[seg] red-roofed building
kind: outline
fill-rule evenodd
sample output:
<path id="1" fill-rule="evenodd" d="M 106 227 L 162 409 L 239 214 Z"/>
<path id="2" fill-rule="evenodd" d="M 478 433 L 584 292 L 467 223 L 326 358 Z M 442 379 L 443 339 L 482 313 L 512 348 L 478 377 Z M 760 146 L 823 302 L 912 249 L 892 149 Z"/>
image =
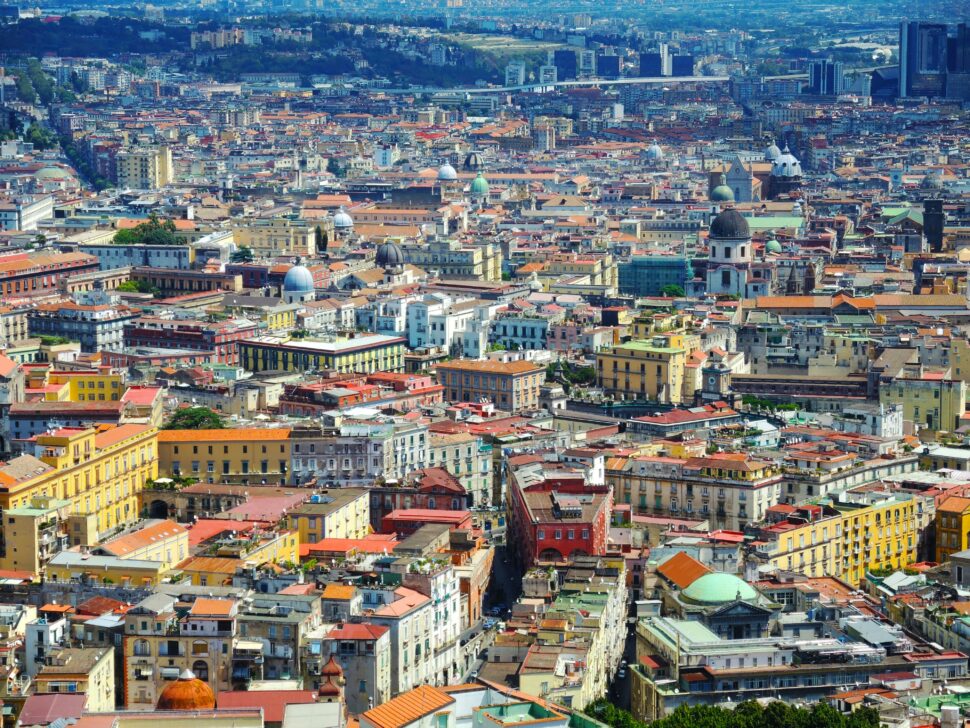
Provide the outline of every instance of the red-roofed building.
<path id="1" fill-rule="evenodd" d="M 450 529 L 472 529 L 472 512 L 465 510 L 401 509 L 393 511 L 382 519 L 382 533 L 395 533 L 400 537 L 406 537 L 412 534 L 425 524 L 434 523 L 448 525 Z"/>

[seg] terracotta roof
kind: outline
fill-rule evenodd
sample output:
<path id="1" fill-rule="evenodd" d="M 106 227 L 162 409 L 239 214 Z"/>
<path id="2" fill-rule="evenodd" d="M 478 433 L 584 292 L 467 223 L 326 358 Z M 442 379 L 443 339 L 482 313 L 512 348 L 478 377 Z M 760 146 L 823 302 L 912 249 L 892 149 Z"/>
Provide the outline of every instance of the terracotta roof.
<path id="1" fill-rule="evenodd" d="M 353 598 L 356 592 L 356 588 L 349 585 L 331 583 L 326 586 L 322 595 L 322 599 L 341 600 L 349 600 Z"/>
<path id="2" fill-rule="evenodd" d="M 104 550 L 110 554 L 121 558 L 142 548 L 149 546 L 154 543 L 186 533 L 187 529 L 171 520 L 163 520 L 131 533 L 125 534 L 104 543 L 99 548 Z"/>
<path id="3" fill-rule="evenodd" d="M 360 717 L 379 728 L 402 728 L 424 716 L 437 712 L 454 703 L 454 699 L 442 691 L 434 687 L 426 685 L 419 685 L 418 687 L 363 713 Z"/>
<path id="4" fill-rule="evenodd" d="M 680 589 L 684 589 L 700 577 L 711 572 L 710 569 L 681 550 L 675 554 L 657 568 L 657 572 Z"/>
<path id="5" fill-rule="evenodd" d="M 235 605 L 234 600 L 224 599 L 218 599 L 200 598 L 195 600 L 190 612 L 191 616 L 208 616 L 227 617 L 231 615 Z"/>
<path id="6" fill-rule="evenodd" d="M 271 440 L 276 441 L 289 439 L 291 430 L 287 428 L 228 428 L 224 429 L 164 430 L 160 430 L 158 438 L 159 442 L 220 442 L 246 440 Z"/>
<path id="7" fill-rule="evenodd" d="M 524 361 L 505 362 L 495 361 L 456 360 L 438 364 L 436 369 L 467 371 L 502 374 L 509 374 L 532 373 L 542 371 L 542 368 L 532 362 Z"/>

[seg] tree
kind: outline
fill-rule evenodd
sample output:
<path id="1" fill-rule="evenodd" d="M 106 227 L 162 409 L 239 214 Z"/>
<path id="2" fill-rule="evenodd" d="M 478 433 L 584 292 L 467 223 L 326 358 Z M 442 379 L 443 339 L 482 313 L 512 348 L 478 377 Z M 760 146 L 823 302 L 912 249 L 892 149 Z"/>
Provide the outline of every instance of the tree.
<path id="1" fill-rule="evenodd" d="M 325 250 L 328 243 L 328 238 L 320 225 L 317 225 L 315 229 L 315 247 L 317 251 Z"/>
<path id="2" fill-rule="evenodd" d="M 661 295 L 665 297 L 676 298 L 685 297 L 685 291 L 681 286 L 674 284 L 670 284 L 664 286 L 661 290 Z"/>
<path id="3" fill-rule="evenodd" d="M 56 147 L 58 143 L 56 135 L 49 130 L 44 128 L 36 123 L 32 123 L 28 128 L 24 136 L 25 141 L 32 144 L 36 150 L 42 151 Z"/>
<path id="4" fill-rule="evenodd" d="M 237 250 L 232 253 L 230 258 L 231 262 L 238 263 L 250 263 L 256 258 L 251 248 L 246 246 L 240 246 Z"/>
<path id="5" fill-rule="evenodd" d="M 148 219 L 132 228 L 117 231 L 112 241 L 117 244 L 140 244 L 163 245 L 174 245 L 182 243 L 175 235 L 176 227 L 174 221 L 170 220 L 161 221 L 156 214 L 152 213 Z"/>
<path id="6" fill-rule="evenodd" d="M 224 429 L 226 426 L 224 417 L 207 407 L 201 406 L 196 406 L 179 410 L 173 416 L 162 428 L 172 430 L 195 429 Z"/>

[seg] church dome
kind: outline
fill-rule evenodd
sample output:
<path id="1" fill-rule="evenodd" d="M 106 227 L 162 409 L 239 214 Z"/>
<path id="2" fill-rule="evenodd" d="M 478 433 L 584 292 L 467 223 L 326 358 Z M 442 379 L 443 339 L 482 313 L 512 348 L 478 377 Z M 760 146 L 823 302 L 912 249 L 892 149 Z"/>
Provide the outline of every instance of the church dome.
<path id="1" fill-rule="evenodd" d="M 765 161 L 774 162 L 782 153 L 781 149 L 773 142 L 765 149 Z"/>
<path id="2" fill-rule="evenodd" d="M 664 157 L 664 152 L 655 139 L 645 153 L 648 159 L 656 161 L 661 161 Z"/>
<path id="3" fill-rule="evenodd" d="M 709 201 L 721 203 L 730 202 L 735 202 L 733 190 L 726 184 L 726 176 L 721 173 L 719 184 L 712 190 Z"/>
<path id="4" fill-rule="evenodd" d="M 377 267 L 386 269 L 400 267 L 405 264 L 403 250 L 396 244 L 392 242 L 386 242 L 380 246 L 377 250 L 375 262 Z"/>
<path id="5" fill-rule="evenodd" d="M 766 242 L 765 247 L 766 252 L 770 254 L 780 254 L 783 250 L 781 243 L 775 239 L 771 239 Z"/>
<path id="6" fill-rule="evenodd" d="M 748 601 L 758 598 L 757 592 L 745 581 L 734 575 L 723 573 L 713 572 L 700 577 L 691 583 L 681 594 L 685 600 L 700 604 L 721 604 L 733 602 L 737 600 Z"/>
<path id="7" fill-rule="evenodd" d="M 932 170 L 927 174 L 926 174 L 920 184 L 920 189 L 942 189 L 944 186 L 942 174 L 942 170 Z"/>
<path id="8" fill-rule="evenodd" d="M 440 181 L 453 181 L 457 180 L 457 172 L 451 164 L 446 162 L 439 167 L 437 178 Z"/>
<path id="9" fill-rule="evenodd" d="M 479 172 L 478 176 L 472 181 L 470 189 L 471 195 L 475 197 L 486 197 L 489 193 L 489 186 L 487 181 L 483 175 Z"/>
<path id="10" fill-rule="evenodd" d="M 353 227 L 353 221 L 350 215 L 342 208 L 334 215 L 333 225 L 336 230 L 346 230 Z"/>
<path id="11" fill-rule="evenodd" d="M 283 283 L 283 292 L 309 292 L 315 289 L 312 273 L 304 265 L 298 264 L 290 268 L 285 275 Z"/>
<path id="12" fill-rule="evenodd" d="M 161 691 L 157 703 L 157 710 L 175 710 L 184 711 L 211 710 L 215 708 L 216 703 L 213 691 L 207 683 L 199 679 L 189 670 L 184 670 L 178 679 L 170 683 Z"/>
<path id="13" fill-rule="evenodd" d="M 782 153 L 773 162 L 771 175 L 775 177 L 788 178 L 801 177 L 802 171 L 799 160 L 792 155 L 787 146 Z"/>
<path id="14" fill-rule="evenodd" d="M 709 237 L 715 239 L 745 239 L 750 238 L 750 231 L 749 226 L 745 218 L 735 208 L 729 208 L 721 212 L 715 217 L 710 226 Z"/>
<path id="15" fill-rule="evenodd" d="M 331 655 L 328 661 L 321 670 L 321 676 L 339 678 L 343 676 L 343 670 L 336 661 L 333 655 Z"/>
<path id="16" fill-rule="evenodd" d="M 478 171 L 483 169 L 485 165 L 483 156 L 478 151 L 472 151 L 467 154 L 463 163 L 463 168 L 468 171 Z"/>

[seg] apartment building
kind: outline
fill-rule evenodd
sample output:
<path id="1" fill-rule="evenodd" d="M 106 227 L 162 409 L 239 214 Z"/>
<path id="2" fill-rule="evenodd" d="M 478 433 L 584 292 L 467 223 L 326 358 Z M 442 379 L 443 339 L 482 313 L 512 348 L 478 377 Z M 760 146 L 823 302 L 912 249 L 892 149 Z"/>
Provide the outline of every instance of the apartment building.
<path id="1" fill-rule="evenodd" d="M 344 671 L 345 684 L 344 695 L 349 711 L 358 715 L 375 706 L 383 705 L 391 699 L 392 680 L 391 676 L 392 656 L 390 630 L 387 626 L 366 623 L 344 623 L 327 633 L 320 650 L 322 661 L 331 655 Z M 319 678 L 314 678 L 312 687 L 319 688 Z"/>
<path id="2" fill-rule="evenodd" d="M 163 430 L 158 433 L 158 471 L 167 477 L 178 476 L 193 477 L 208 483 L 239 483 L 244 484 L 283 483 L 287 480 L 291 455 L 290 428 L 228 428 L 224 429 L 184 430 Z"/>
<path id="3" fill-rule="evenodd" d="M 71 545 L 93 545 L 99 541 L 101 535 L 119 526 L 136 521 L 139 513 L 138 496 L 147 481 L 158 476 L 157 431 L 152 425 L 125 424 L 107 428 L 63 428 L 37 436 L 32 443 L 33 454 L 24 454 L 0 466 L 3 482 L 0 486 L 0 508 L 4 513 L 10 509 L 29 507 L 37 496 L 70 501 L 69 514 Z M 0 557 L 7 545 L 4 535 L 0 545 Z"/>
<path id="4" fill-rule="evenodd" d="M 500 410 L 516 413 L 535 410 L 539 405 L 539 389 L 545 378 L 544 370 L 536 364 L 526 361 L 503 362 L 492 361 L 456 360 L 437 364 L 436 371 L 438 382 L 445 387 L 445 397 L 452 402 L 469 402 L 490 401 Z"/>
<path id="5" fill-rule="evenodd" d="M 650 515 L 697 517 L 708 519 L 713 528 L 740 530 L 750 521 L 760 521 L 781 496 L 783 477 L 781 470 L 773 461 L 757 459 L 745 453 L 719 453 L 703 457 L 680 458 L 656 456 L 638 456 L 611 458 L 606 465 L 606 480 L 613 490 L 617 502 L 631 505 L 636 513 Z"/>
<path id="6" fill-rule="evenodd" d="M 298 532 L 301 544 L 311 544 L 327 538 L 350 539 L 362 539 L 370 532 L 370 500 L 368 491 L 360 488 L 340 488 L 315 493 L 308 502 L 290 509 L 286 516 L 289 528 Z"/>
<path id="7" fill-rule="evenodd" d="M 352 338 L 334 341 L 288 340 L 271 337 L 245 340 L 239 343 L 239 364 L 252 372 L 271 370 L 303 372 L 315 370 L 331 370 L 343 373 L 372 373 L 381 371 L 402 371 L 404 366 L 404 338 L 375 334 L 364 334 Z"/>
<path id="8" fill-rule="evenodd" d="M 113 647 L 77 647 L 54 650 L 48 657 L 47 662 L 35 677 L 33 687 L 36 694 L 52 694 L 75 693 L 86 696 L 85 712 L 90 713 L 110 712 L 115 710 L 115 653 Z"/>
<path id="9" fill-rule="evenodd" d="M 257 258 L 273 258 L 279 256 L 292 256 L 313 257 L 316 252 L 316 236 L 315 227 L 307 222 L 285 218 L 256 218 L 236 221 L 233 225 L 233 238 L 237 247 L 245 247 L 251 249 Z"/>
<path id="10" fill-rule="evenodd" d="M 125 615 L 123 648 L 124 662 L 124 699 L 127 710 L 153 711 L 160 693 L 170 681 L 176 680 L 183 671 L 190 670 L 199 679 L 208 684 L 215 694 L 231 688 L 231 667 L 236 628 L 237 602 L 229 599 L 197 598 L 182 617 L 176 611 L 177 598 L 158 592 L 133 606 Z"/>
<path id="11" fill-rule="evenodd" d="M 456 240 L 445 240 L 419 244 L 401 246 L 406 262 L 429 272 L 437 272 L 439 277 L 449 279 L 466 279 L 478 281 L 501 281 L 501 272 L 502 256 L 500 247 L 492 244 L 472 245 L 464 244 Z"/>
<path id="12" fill-rule="evenodd" d="M 644 340 L 636 340 L 599 350 L 596 354 L 596 368 L 597 384 L 608 394 L 618 398 L 637 400 L 649 400 L 667 404 L 677 404 L 683 401 L 683 385 L 688 354 L 690 353 L 683 336 L 672 335 Z"/>
<path id="13" fill-rule="evenodd" d="M 117 183 L 119 187 L 137 190 L 157 190 L 171 183 L 174 178 L 174 170 L 171 149 L 166 146 L 121 151 L 115 156 Z"/>

